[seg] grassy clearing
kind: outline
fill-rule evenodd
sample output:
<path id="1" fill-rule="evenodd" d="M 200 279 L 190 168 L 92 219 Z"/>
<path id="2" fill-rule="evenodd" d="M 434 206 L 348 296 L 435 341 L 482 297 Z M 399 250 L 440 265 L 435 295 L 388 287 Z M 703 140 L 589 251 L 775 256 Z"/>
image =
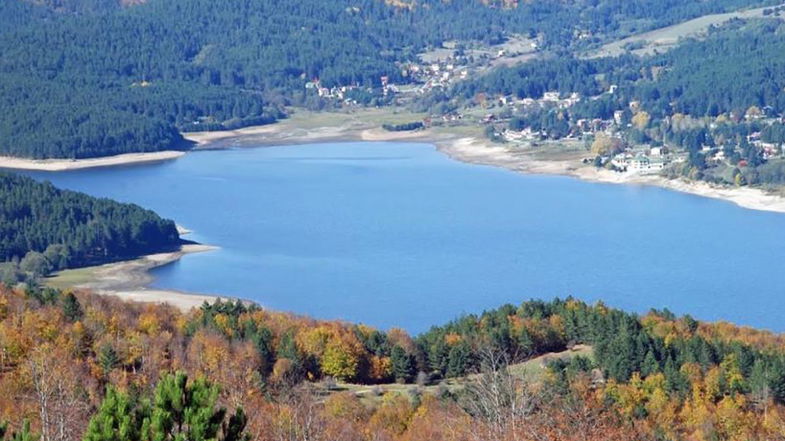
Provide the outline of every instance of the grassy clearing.
<path id="1" fill-rule="evenodd" d="M 608 56 L 618 56 L 628 52 L 628 47 L 634 47 L 629 52 L 638 55 L 643 55 L 666 51 L 678 44 L 679 40 L 686 38 L 700 37 L 704 35 L 711 26 L 718 26 L 724 24 L 732 19 L 739 19 L 762 18 L 764 9 L 768 9 L 772 7 L 766 7 L 727 13 L 713 14 L 704 16 L 670 26 L 635 35 L 616 41 L 607 44 L 598 49 L 585 54 L 585 58 L 594 58 Z"/>
<path id="2" fill-rule="evenodd" d="M 317 112 L 300 109 L 296 109 L 289 118 L 282 120 L 278 124 L 286 127 L 290 126 L 302 129 L 312 129 L 324 127 L 357 126 L 377 127 L 383 124 L 400 124 L 408 122 L 419 121 L 428 116 L 426 113 L 417 113 L 391 107 L 360 109 L 356 111 Z"/>
<path id="3" fill-rule="evenodd" d="M 463 378 L 447 379 L 439 385 L 431 385 L 420 388 L 415 384 L 401 384 L 395 383 L 376 385 L 364 385 L 348 383 L 338 383 L 337 386 L 329 389 L 324 388 L 320 391 L 324 397 L 336 393 L 351 391 L 360 398 L 365 404 L 370 405 L 379 401 L 385 396 L 392 394 L 409 396 L 411 391 L 416 390 L 425 394 L 435 394 L 443 387 L 453 394 L 465 388 L 467 383 L 476 379 L 478 375 L 474 374 Z M 542 380 L 548 362 L 560 359 L 567 360 L 579 356 L 593 358 L 593 350 L 590 346 L 578 345 L 573 348 L 561 352 L 544 354 L 521 363 L 510 365 L 509 370 L 513 376 L 526 379 L 533 382 L 538 382 Z"/>
<path id="4" fill-rule="evenodd" d="M 444 47 L 434 48 L 418 55 L 423 63 L 435 63 L 445 61 L 452 57 L 458 45 L 464 44 L 464 54 L 477 58 L 486 57 L 494 60 L 490 64 L 492 68 L 501 65 L 510 65 L 533 58 L 536 54 L 535 41 L 522 35 L 514 34 L 509 36 L 507 40 L 500 44 L 488 46 L 475 41 L 457 42 L 459 41 L 445 42 Z"/>
<path id="5" fill-rule="evenodd" d="M 82 284 L 88 283 L 96 279 L 95 272 L 98 267 L 86 267 L 84 268 L 70 269 L 57 272 L 47 277 L 43 280 L 45 285 L 57 289 L 64 289 L 73 287 Z"/>

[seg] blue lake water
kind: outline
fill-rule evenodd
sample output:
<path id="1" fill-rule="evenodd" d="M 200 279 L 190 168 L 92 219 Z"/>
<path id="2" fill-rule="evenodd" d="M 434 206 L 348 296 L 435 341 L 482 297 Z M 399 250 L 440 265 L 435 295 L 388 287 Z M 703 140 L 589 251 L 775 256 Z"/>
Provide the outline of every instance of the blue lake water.
<path id="1" fill-rule="evenodd" d="M 744 209 L 726 202 L 649 187 L 589 183 L 566 177 L 522 175 L 496 168 L 464 164 L 449 159 L 429 145 L 408 143 L 334 143 L 311 145 L 194 152 L 176 161 L 149 165 L 55 173 L 27 173 L 64 187 L 146 206 L 196 232 L 188 238 L 221 247 L 218 251 L 187 256 L 179 262 L 156 270 L 156 287 L 250 298 L 267 307 L 325 318 L 339 318 L 383 327 L 400 326 L 416 333 L 460 315 L 528 299 L 573 296 L 592 302 L 600 299 L 613 306 L 639 312 L 662 307 L 704 319 L 721 319 L 785 332 L 785 285 L 780 272 L 785 264 L 785 215 Z"/>

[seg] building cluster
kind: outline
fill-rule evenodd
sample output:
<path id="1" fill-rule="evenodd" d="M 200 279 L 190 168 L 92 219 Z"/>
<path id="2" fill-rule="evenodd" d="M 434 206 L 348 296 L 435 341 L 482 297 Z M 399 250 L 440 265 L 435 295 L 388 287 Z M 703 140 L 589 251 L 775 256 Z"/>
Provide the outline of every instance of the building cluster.
<path id="1" fill-rule="evenodd" d="M 617 154 L 610 159 L 610 162 L 617 171 L 635 174 L 656 174 L 672 163 L 681 163 L 686 161 L 686 154 L 672 152 L 666 147 L 654 147 L 650 148 L 628 148 L 624 152 Z"/>
<path id="2" fill-rule="evenodd" d="M 403 67 L 403 74 L 411 79 L 413 83 L 417 84 L 416 91 L 419 94 L 425 94 L 436 88 L 445 88 L 453 84 L 458 81 L 464 80 L 469 78 L 469 70 L 464 61 L 460 61 L 449 57 L 448 59 L 430 63 L 425 63 L 419 64 L 415 63 L 409 64 Z"/>

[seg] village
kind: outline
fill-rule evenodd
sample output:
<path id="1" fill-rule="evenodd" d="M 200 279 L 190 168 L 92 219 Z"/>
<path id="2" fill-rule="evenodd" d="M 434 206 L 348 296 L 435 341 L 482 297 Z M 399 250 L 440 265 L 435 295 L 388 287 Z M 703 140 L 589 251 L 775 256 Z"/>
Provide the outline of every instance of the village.
<path id="1" fill-rule="evenodd" d="M 433 112 L 419 123 L 404 125 L 415 128 L 439 126 L 472 125 L 485 126 L 485 135 L 494 141 L 527 148 L 535 148 L 547 141 L 583 142 L 591 156 L 586 156 L 582 162 L 626 174 L 658 174 L 672 165 L 682 164 L 689 160 L 689 153 L 684 147 L 672 144 L 635 141 L 626 136 L 629 130 L 635 128 L 643 130 L 649 118 L 637 101 L 630 102 L 628 109 L 615 111 L 609 119 L 564 118 L 563 127 L 558 134 L 517 121 L 519 116 L 554 111 L 570 116 L 572 107 L 584 100 L 595 100 L 617 93 L 618 86 L 611 84 L 600 95 L 585 97 L 576 92 L 564 94 L 557 91 L 545 91 L 540 98 L 527 97 L 523 98 L 511 95 L 491 97 L 481 92 L 474 97 L 471 104 L 444 112 Z M 536 57 L 538 47 L 537 40 L 519 37 L 504 45 L 467 49 L 454 42 L 420 55 L 418 62 L 401 64 L 401 76 L 407 80 L 398 85 L 387 76 L 381 76 L 377 87 L 352 86 L 326 87 L 317 79 L 307 82 L 304 88 L 321 99 L 340 107 L 357 107 L 368 105 L 370 97 L 390 105 L 405 106 L 434 92 L 447 91 L 458 83 L 476 77 L 495 67 L 511 64 Z M 727 145 L 700 145 L 699 150 L 707 166 L 745 167 L 744 148 L 730 141 Z M 744 135 L 745 143 L 759 151 L 761 161 L 785 157 L 781 144 L 765 141 L 760 130 Z M 785 122 L 785 116 L 773 114 L 770 108 L 759 109 L 753 106 L 740 116 L 729 115 L 732 120 L 764 126 Z M 716 129 L 719 122 L 682 115 L 664 117 L 666 123 L 676 123 L 676 118 L 684 118 L 694 125 L 701 125 L 710 130 Z M 635 119 L 643 115 L 644 124 Z"/>

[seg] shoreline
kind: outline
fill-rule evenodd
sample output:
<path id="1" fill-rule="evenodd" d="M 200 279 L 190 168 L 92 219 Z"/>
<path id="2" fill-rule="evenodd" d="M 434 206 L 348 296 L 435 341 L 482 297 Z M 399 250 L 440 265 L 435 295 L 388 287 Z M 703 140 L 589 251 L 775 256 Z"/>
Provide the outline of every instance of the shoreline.
<path id="1" fill-rule="evenodd" d="M 165 150 L 167 151 L 140 153 L 130 153 L 104 157 L 81 159 L 50 159 L 40 160 L 19 158 L 4 156 L 0 156 L 0 169 L 56 172 L 94 168 L 159 162 L 176 159 L 186 154 L 186 151 Z"/>
<path id="2" fill-rule="evenodd" d="M 566 159 L 537 159 L 531 152 L 513 149 L 481 138 L 475 134 L 459 133 L 453 128 L 427 129 L 409 132 L 390 132 L 369 124 L 361 125 L 348 118 L 344 124 L 316 128 L 310 131 L 296 128 L 296 123 L 289 121 L 287 125 L 276 126 L 283 123 L 240 129 L 230 132 L 197 132 L 185 134 L 186 138 L 196 143 L 202 149 L 222 149 L 234 147 L 289 145 L 339 141 L 350 142 L 356 141 L 379 142 L 403 141 L 420 142 L 434 145 L 438 151 L 455 160 L 466 163 L 498 167 L 520 173 L 567 176 L 591 182 L 626 185 L 639 185 L 652 186 L 708 198 L 723 200 L 747 209 L 780 213 L 785 213 L 785 197 L 769 193 L 760 188 L 719 186 L 702 181 L 689 181 L 685 179 L 673 179 L 662 176 L 619 173 L 582 164 L 578 154 Z"/>
<path id="3" fill-rule="evenodd" d="M 536 159 L 526 152 L 517 152 L 501 145 L 493 145 L 487 141 L 469 137 L 437 143 L 437 149 L 451 158 L 462 162 L 500 167 L 519 173 L 568 176 L 591 182 L 625 185 L 637 185 L 652 186 L 708 198 L 723 200 L 747 209 L 780 213 L 785 213 L 785 197 L 768 193 L 758 188 L 742 187 L 738 188 L 718 186 L 702 181 L 690 181 L 683 179 L 672 179 L 657 175 L 625 174 L 582 164 L 576 160 L 550 160 Z"/>
<path id="4" fill-rule="evenodd" d="M 583 151 L 557 152 L 550 158 L 537 158 L 535 151 L 494 143 L 479 136 L 475 127 L 434 128 L 409 132 L 390 132 L 382 129 L 377 121 L 362 121 L 362 115 L 330 114 L 328 118 L 337 118 L 330 124 L 317 120 L 305 112 L 276 124 L 246 128 L 224 132 L 198 132 L 183 134 L 186 138 L 196 143 L 196 150 L 292 145 L 327 142 L 380 142 L 403 141 L 427 143 L 450 159 L 466 163 L 504 168 L 517 173 L 566 176 L 592 182 L 616 184 L 656 186 L 670 190 L 727 201 L 748 209 L 785 213 L 785 197 L 767 193 L 763 189 L 744 187 L 736 188 L 716 186 L 705 182 L 666 178 L 658 175 L 623 174 L 582 164 L 579 158 L 586 155 Z M 187 311 L 204 303 L 229 298 L 224 296 L 149 288 L 154 279 L 150 273 L 152 269 L 175 262 L 187 254 L 211 251 L 218 247 L 196 244 L 188 244 L 173 252 L 153 254 L 136 259 L 87 268 L 61 271 L 51 279 L 57 284 L 80 289 L 88 289 L 98 294 L 115 296 L 128 301 L 169 304 L 183 311 Z M 175 159 L 187 153 L 174 151 L 175 155 L 145 154 L 143 158 L 132 158 L 135 163 Z M 123 158 L 111 157 L 97 160 L 103 165 L 77 165 L 67 161 L 72 166 L 61 170 L 99 166 L 124 165 Z M 177 224 L 179 234 L 186 235 L 191 231 Z M 50 172 L 62 169 L 49 167 Z M 0 168 L 5 165 L 0 157 Z"/>
<path id="5" fill-rule="evenodd" d="M 148 286 L 155 280 L 150 273 L 152 269 L 172 263 L 189 254 L 213 251 L 219 247 L 197 244 L 185 244 L 176 251 L 146 255 L 133 260 L 117 262 L 91 267 L 59 271 L 48 278 L 48 284 L 55 286 L 61 285 L 76 289 L 84 289 L 100 295 L 114 296 L 127 301 L 146 303 L 168 304 L 185 312 L 199 307 L 205 302 L 213 302 L 220 299 L 225 301 L 230 297 L 152 288 Z"/>
<path id="6" fill-rule="evenodd" d="M 299 110 L 286 119 L 270 124 L 225 131 L 182 133 L 184 138 L 196 144 L 193 150 L 219 149 L 333 142 L 381 142 L 404 141 L 428 143 L 452 159 L 466 163 L 499 167 L 520 173 L 568 176 L 591 182 L 655 186 L 679 192 L 728 201 L 746 209 L 785 213 L 785 197 L 767 192 L 761 188 L 717 186 L 706 182 L 667 178 L 659 175 L 622 174 L 582 164 L 577 157 L 557 159 L 538 159 L 530 152 L 512 149 L 504 145 L 492 143 L 478 135 L 474 127 L 456 127 L 397 132 L 390 132 L 381 128 L 381 122 L 396 118 L 400 121 L 410 121 L 422 115 L 386 109 L 364 109 L 359 112 L 312 112 Z M 72 160 L 34 160 L 0 156 L 0 169 L 52 172 L 159 162 L 177 159 L 187 154 L 187 151 L 163 151 L 159 152 L 123 154 L 108 157 Z"/>

